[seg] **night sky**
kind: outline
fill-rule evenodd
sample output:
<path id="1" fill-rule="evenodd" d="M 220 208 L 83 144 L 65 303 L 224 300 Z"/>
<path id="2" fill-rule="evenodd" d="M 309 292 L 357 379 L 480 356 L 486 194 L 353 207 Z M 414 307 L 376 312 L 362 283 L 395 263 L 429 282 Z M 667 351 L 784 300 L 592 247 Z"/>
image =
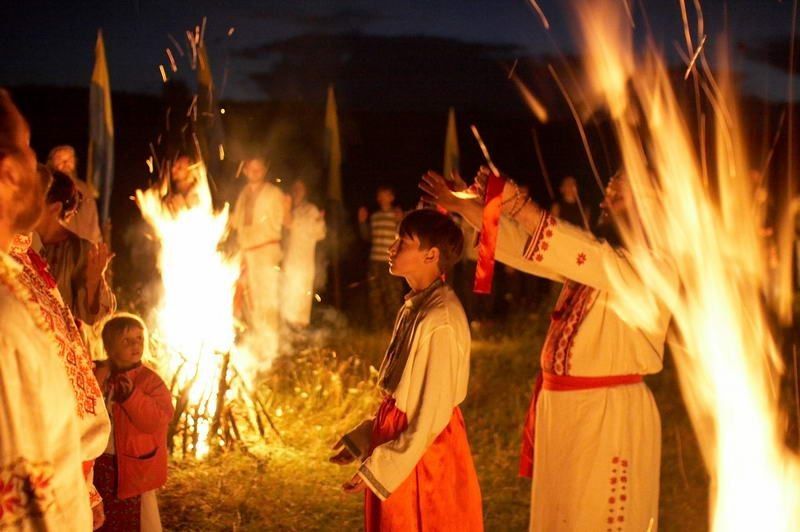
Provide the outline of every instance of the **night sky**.
<path id="1" fill-rule="evenodd" d="M 284 0 L 173 1 L 117 0 L 85 2 L 19 2 L 12 9 L 7 2 L 0 20 L 0 84 L 12 86 L 29 84 L 87 86 L 91 74 L 94 40 L 98 27 L 104 30 L 112 88 L 116 91 L 156 93 L 162 88 L 158 64 L 168 65 L 165 48 L 171 45 L 169 33 L 185 46 L 185 32 L 207 17 L 206 39 L 216 82 L 221 87 L 227 64 L 224 98 L 256 101 L 268 97 L 253 77 L 268 72 L 277 59 L 266 52 L 263 57 L 244 57 L 240 52 L 306 34 L 358 32 L 383 37 L 419 35 L 433 36 L 470 42 L 513 45 L 514 54 L 531 55 L 573 52 L 567 1 L 543 0 L 539 2 L 551 24 L 550 32 L 545 31 L 536 13 L 525 0 L 306 0 L 297 3 Z M 784 73 L 788 55 L 792 0 L 720 0 L 703 2 L 710 48 L 727 18 L 736 46 L 735 64 L 742 73 L 745 91 L 772 99 L 785 99 L 787 79 Z M 644 4 L 655 39 L 675 61 L 675 42 L 683 42 L 678 0 L 631 0 L 631 4 Z M 194 75 L 180 62 L 177 76 Z M 644 28 L 641 7 L 637 7 L 637 21 Z M 230 28 L 236 28 L 231 37 L 226 36 Z M 693 19 L 692 1 L 687 2 Z"/>

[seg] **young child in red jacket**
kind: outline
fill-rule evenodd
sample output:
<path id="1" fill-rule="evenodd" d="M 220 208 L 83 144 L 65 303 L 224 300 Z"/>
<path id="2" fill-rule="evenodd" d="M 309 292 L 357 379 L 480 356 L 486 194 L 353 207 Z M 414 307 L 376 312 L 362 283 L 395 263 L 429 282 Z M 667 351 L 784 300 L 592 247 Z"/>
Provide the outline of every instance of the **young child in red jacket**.
<path id="1" fill-rule="evenodd" d="M 174 411 L 170 392 L 161 378 L 152 370 L 142 365 L 141 360 L 146 342 L 147 330 L 141 319 L 131 314 L 117 314 L 104 325 L 102 336 L 108 360 L 97 363 L 95 373 L 104 395 L 112 423 L 112 434 L 105 452 L 96 462 L 94 482 L 103 500 L 106 519 L 101 531 L 160 531 L 160 521 L 154 492 L 167 481 L 167 430 Z"/>

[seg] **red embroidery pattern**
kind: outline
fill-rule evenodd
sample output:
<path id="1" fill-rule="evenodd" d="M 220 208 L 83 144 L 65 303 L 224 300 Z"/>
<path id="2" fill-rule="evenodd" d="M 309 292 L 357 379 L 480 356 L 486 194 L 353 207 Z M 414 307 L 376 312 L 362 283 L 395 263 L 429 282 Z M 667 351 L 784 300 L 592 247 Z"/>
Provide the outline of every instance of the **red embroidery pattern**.
<path id="1" fill-rule="evenodd" d="M 544 213 L 541 218 L 539 223 L 533 234 L 528 240 L 523 251 L 523 257 L 528 260 L 535 260 L 540 262 L 544 259 L 544 254 L 550 247 L 549 241 L 553 235 L 553 230 L 557 223 L 557 219 L 548 213 Z"/>
<path id="2" fill-rule="evenodd" d="M 560 375 L 569 375 L 571 369 L 570 354 L 574 340 L 579 328 L 589 309 L 594 298 L 595 291 L 590 287 L 567 280 L 551 317 L 551 321 L 545 341 L 541 357 L 541 366 L 543 370 Z"/>
<path id="3" fill-rule="evenodd" d="M 579 266 L 583 265 L 586 261 L 586 257 L 585 253 L 579 253 L 577 257 L 576 262 Z"/>
<path id="4" fill-rule="evenodd" d="M 12 527 L 24 518 L 42 516 L 53 503 L 54 499 L 51 485 L 53 474 L 53 466 L 48 463 L 31 463 L 22 458 L 15 462 L 4 466 L 0 470 L 0 528 Z"/>
<path id="5" fill-rule="evenodd" d="M 608 516 L 606 520 L 607 527 L 606 532 L 620 532 L 623 530 L 625 518 L 625 509 L 628 499 L 627 487 L 628 477 L 628 460 L 615 455 L 611 461 L 611 466 L 610 489 L 608 501 Z"/>
<path id="6" fill-rule="evenodd" d="M 78 415 L 82 418 L 87 414 L 96 414 L 96 402 L 101 396 L 101 391 L 93 374 L 91 358 L 70 311 L 63 302 L 55 284 L 51 285 L 48 281 L 49 274 L 46 270 L 41 274 L 31 256 L 39 257 L 31 248 L 26 252 L 14 247 L 11 256 L 24 267 L 18 277 L 28 294 L 24 296 L 31 311 L 43 321 L 45 330 L 57 345 L 57 352 L 64 364 L 76 398 Z"/>

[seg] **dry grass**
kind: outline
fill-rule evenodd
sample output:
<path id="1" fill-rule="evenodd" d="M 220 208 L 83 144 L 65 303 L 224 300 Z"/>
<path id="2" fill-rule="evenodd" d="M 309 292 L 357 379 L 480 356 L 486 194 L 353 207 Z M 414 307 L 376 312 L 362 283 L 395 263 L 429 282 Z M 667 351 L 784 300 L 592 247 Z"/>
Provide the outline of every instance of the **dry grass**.
<path id="1" fill-rule="evenodd" d="M 298 346 L 297 354 L 279 359 L 262 388 L 283 443 L 270 431 L 266 442 L 199 462 L 192 460 L 172 463 L 168 484 L 160 496 L 164 526 L 171 530 L 359 530 L 362 525 L 362 497 L 343 494 L 338 486 L 352 474 L 352 468 L 342 468 L 327 463 L 328 449 L 339 433 L 373 411 L 378 400 L 373 390 L 374 374 L 369 368 L 378 364 L 388 337 L 337 327 L 336 332 L 315 336 L 311 346 Z M 482 489 L 487 530 L 511 531 L 527 529 L 529 500 L 529 483 L 516 477 L 520 430 L 529 398 L 546 321 L 539 317 L 519 317 L 501 331 L 480 331 L 473 345 L 470 391 L 463 409 Z M 707 478 L 679 395 L 674 370 L 668 363 L 663 373 L 649 380 L 659 405 L 663 423 L 663 449 L 660 530 L 690 531 L 707 529 Z"/>

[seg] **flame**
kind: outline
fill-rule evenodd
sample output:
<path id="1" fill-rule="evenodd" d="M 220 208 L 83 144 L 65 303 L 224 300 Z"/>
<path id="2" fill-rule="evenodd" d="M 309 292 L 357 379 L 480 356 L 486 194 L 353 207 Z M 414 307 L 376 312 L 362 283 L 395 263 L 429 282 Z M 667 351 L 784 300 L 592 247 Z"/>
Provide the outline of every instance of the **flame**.
<path id="1" fill-rule="evenodd" d="M 637 216 L 631 224 L 619 219 L 633 266 L 652 291 L 643 295 L 616 281 L 615 291 L 620 295 L 620 312 L 637 327 L 652 327 L 655 305 L 665 305 L 672 311 L 674 331 L 671 335 L 683 393 L 711 476 L 712 530 L 800 530 L 800 461 L 783 443 L 777 394 L 778 379 L 783 370 L 779 350 L 768 326 L 766 296 L 776 283 L 767 258 L 767 246 L 759 231 L 765 215 L 754 203 L 755 186 L 749 175 L 750 168 L 743 136 L 745 126 L 740 119 L 727 64 L 723 56 L 716 80 L 701 52 L 692 60 L 711 112 L 707 117 L 714 123 L 707 177 L 704 172 L 705 139 L 693 140 L 688 117 L 678 103 L 663 59 L 650 44 L 641 58 L 635 58 L 631 27 L 621 4 L 612 0 L 596 0 L 578 5 L 578 26 L 587 54 L 586 70 L 591 87 L 603 96 L 614 125 Z"/>
<path id="2" fill-rule="evenodd" d="M 136 201 L 145 220 L 151 225 L 161 245 L 158 258 L 158 266 L 163 288 L 161 300 L 156 311 L 154 333 L 168 348 L 171 354 L 165 362 L 167 374 L 175 378 L 179 390 L 188 387 L 189 404 L 206 412 L 203 418 L 195 418 L 197 436 L 195 455 L 202 456 L 208 452 L 209 417 L 215 412 L 223 355 L 230 352 L 234 357 L 241 354 L 236 350 L 233 296 L 239 272 L 239 257 L 226 258 L 217 249 L 225 232 L 229 214 L 227 205 L 217 212 L 213 207 L 204 165 L 200 164 L 194 170 L 199 179 L 196 188 L 197 202 L 173 211 L 164 201 L 159 187 L 136 191 Z"/>

